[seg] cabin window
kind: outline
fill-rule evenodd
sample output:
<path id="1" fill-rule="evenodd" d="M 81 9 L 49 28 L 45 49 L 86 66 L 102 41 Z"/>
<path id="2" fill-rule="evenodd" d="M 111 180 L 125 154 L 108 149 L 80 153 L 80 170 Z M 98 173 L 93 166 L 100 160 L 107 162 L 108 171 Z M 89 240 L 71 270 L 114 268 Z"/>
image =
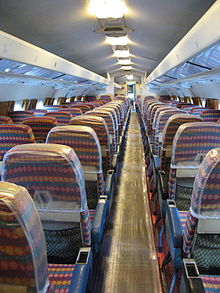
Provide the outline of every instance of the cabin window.
<path id="1" fill-rule="evenodd" d="M 66 99 L 68 98 L 63 97 L 59 97 L 57 103 L 57 105 L 61 105 L 66 103 Z"/>
<path id="2" fill-rule="evenodd" d="M 10 112 L 14 110 L 14 106 L 15 102 L 13 101 L 9 101 L 5 102 L 0 102 L 0 116 L 7 116 L 9 112 Z"/>
<path id="3" fill-rule="evenodd" d="M 28 99 L 24 99 L 22 103 L 22 109 L 24 110 L 28 110 L 29 108 L 29 104 L 30 100 Z"/>
<path id="4" fill-rule="evenodd" d="M 218 100 L 216 99 L 206 99 L 205 106 L 206 108 L 218 110 Z"/>
<path id="5" fill-rule="evenodd" d="M 53 105 L 54 99 L 55 98 L 49 97 L 45 98 L 44 106 L 45 105 Z"/>
<path id="6" fill-rule="evenodd" d="M 200 97 L 192 97 L 193 104 L 196 105 L 202 106 L 202 101 Z"/>

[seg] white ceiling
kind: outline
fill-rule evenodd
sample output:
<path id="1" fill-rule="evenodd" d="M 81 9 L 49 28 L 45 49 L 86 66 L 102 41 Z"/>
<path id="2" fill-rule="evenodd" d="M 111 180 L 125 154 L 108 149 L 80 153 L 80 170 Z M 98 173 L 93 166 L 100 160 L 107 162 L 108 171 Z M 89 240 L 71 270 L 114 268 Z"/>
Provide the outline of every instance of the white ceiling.
<path id="1" fill-rule="evenodd" d="M 94 30 L 100 28 L 97 19 L 89 14 L 88 9 L 89 0 L 0 0 L 0 29 L 38 46 L 88 69 L 99 74 L 104 75 L 108 72 L 116 71 L 120 68 L 110 46 L 105 41 L 104 35 L 95 33 Z M 134 31 L 129 33 L 129 38 L 132 42 L 129 46 L 135 69 L 150 73 L 177 43 L 190 29 L 215 1 L 209 0 L 126 0 L 127 12 L 125 16 L 126 25 L 134 29 Z"/>

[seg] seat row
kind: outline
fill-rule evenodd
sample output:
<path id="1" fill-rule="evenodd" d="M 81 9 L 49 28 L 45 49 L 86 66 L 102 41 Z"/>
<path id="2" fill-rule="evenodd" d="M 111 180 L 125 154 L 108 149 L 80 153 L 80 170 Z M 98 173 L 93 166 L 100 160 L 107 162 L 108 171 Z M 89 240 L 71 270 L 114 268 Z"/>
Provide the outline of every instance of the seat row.
<path id="1" fill-rule="evenodd" d="M 166 272 L 168 263 L 172 262 L 173 276 L 168 285 L 170 293 L 175 291 L 178 285 L 177 280 L 183 270 L 180 292 L 210 292 L 220 292 L 220 261 L 219 257 L 220 253 L 219 241 L 220 233 L 218 228 L 220 217 L 219 211 L 220 197 L 220 187 L 219 183 L 220 171 L 220 126 L 218 122 L 220 111 L 216 110 L 200 109 L 195 114 L 193 105 L 184 105 L 175 101 L 169 100 L 163 103 L 151 97 L 147 97 L 144 101 L 142 107 L 138 107 L 139 119 L 142 131 L 143 142 L 145 147 L 145 153 L 149 187 L 151 192 L 150 196 L 157 234 L 159 251 L 166 255 L 162 267 Z M 203 275 L 199 278 L 198 271 Z M 198 281 L 193 282 L 194 278 Z"/>
<path id="2" fill-rule="evenodd" d="M 85 292 L 91 268 L 93 256 L 98 252 L 100 246 L 105 225 L 111 206 L 114 188 L 114 177 L 117 170 L 117 162 L 120 158 L 120 153 L 129 119 L 129 109 L 125 106 L 123 101 L 116 101 L 106 105 L 105 111 L 110 113 L 114 110 L 121 115 L 120 122 L 116 114 L 114 121 L 121 125 L 116 141 L 119 152 L 105 148 L 109 144 L 108 127 L 101 116 L 84 115 L 76 117 L 78 122 L 68 126 L 57 126 L 51 129 L 47 136 L 46 143 L 35 143 L 33 134 L 29 126 L 23 125 L 7 124 L 6 126 L 27 128 L 32 139 L 32 143 L 21 144 L 23 141 L 8 150 L 4 155 L 2 166 L 2 181 L 0 185 L 0 234 L 6 237 L 1 237 L 0 246 L 2 252 L 0 258 L 0 287 L 9 292 L 16 292 L 20 287 L 29 292 L 67 292 L 70 287 L 73 292 Z M 17 128 L 14 132 L 4 133 L 0 138 L 16 136 Z M 109 170 L 109 166 L 113 167 L 111 154 L 116 157 L 116 163 L 115 170 Z M 102 159 L 107 152 L 106 161 L 102 165 Z M 99 117 L 99 124 L 95 123 Z M 103 121 L 106 127 L 104 132 Z M 90 116 L 94 119 L 89 121 Z M 4 128 L 5 124 L 0 126 Z"/>

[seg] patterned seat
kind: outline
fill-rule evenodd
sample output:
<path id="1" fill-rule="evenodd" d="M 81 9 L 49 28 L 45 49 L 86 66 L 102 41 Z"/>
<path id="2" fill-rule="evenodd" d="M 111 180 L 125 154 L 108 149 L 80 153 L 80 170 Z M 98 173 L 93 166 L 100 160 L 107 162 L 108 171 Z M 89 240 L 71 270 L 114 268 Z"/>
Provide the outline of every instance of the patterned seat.
<path id="1" fill-rule="evenodd" d="M 220 110 L 208 109 L 210 110 L 206 110 L 202 111 L 201 116 L 202 117 L 204 121 L 209 122 L 217 122 L 217 121 L 220 117 Z"/>
<path id="2" fill-rule="evenodd" d="M 203 111 L 207 109 L 208 108 L 200 107 L 202 106 L 198 107 L 200 106 L 193 108 L 192 108 L 189 113 L 197 116 L 200 116 Z"/>
<path id="3" fill-rule="evenodd" d="M 169 167 L 167 168 L 164 166 L 169 166 L 170 162 L 173 140 L 178 129 L 182 124 L 193 122 L 201 122 L 203 118 L 192 116 L 194 115 L 190 115 L 179 113 L 181 114 L 176 114 L 171 116 L 167 121 L 164 127 L 164 129 L 162 135 L 162 141 L 161 162 L 161 170 L 166 171 L 164 172 L 169 173 Z"/>
<path id="4" fill-rule="evenodd" d="M 26 187 L 34 201 L 41 218 L 45 233 L 47 244 L 48 258 L 49 262 L 56 263 L 71 263 L 76 258 L 80 246 L 91 246 L 91 226 L 89 212 L 87 205 L 84 176 L 80 162 L 74 151 L 68 146 L 53 144 L 27 144 L 17 146 L 10 150 L 4 158 L 2 175 L 3 181 L 14 183 Z"/>
<path id="5" fill-rule="evenodd" d="M 197 122 L 193 123 L 187 123 L 180 126 L 175 136 L 173 143 L 171 163 L 170 167 L 169 184 L 169 199 L 175 199 L 178 210 L 188 210 L 190 206 L 192 189 L 195 176 L 203 159 L 207 152 L 213 148 L 220 146 L 220 126 L 218 123 L 206 122 Z"/>
<path id="6" fill-rule="evenodd" d="M 46 112 L 47 114 L 47 110 L 39 109 L 35 109 L 30 111 L 35 115 L 33 116 L 40 117 L 41 117 L 45 115 Z"/>
<path id="7" fill-rule="evenodd" d="M 38 142 L 45 142 L 47 135 L 51 128 L 55 127 L 57 124 L 56 118 L 55 117 L 51 117 L 47 116 L 49 117 L 35 117 L 25 118 L 23 122 L 26 125 L 30 126 L 34 134 L 37 143 Z"/>
<path id="8" fill-rule="evenodd" d="M 59 111 L 64 112 L 69 112 L 72 116 L 72 117 L 76 116 L 83 115 L 83 113 L 81 109 L 79 108 L 72 107 L 74 108 L 70 108 L 66 109 L 68 108 L 60 109 L 59 110 Z"/>
<path id="9" fill-rule="evenodd" d="M 9 113 L 9 117 L 11 118 L 14 123 L 23 123 L 24 118 L 32 117 L 33 115 L 34 114 L 30 111 L 14 111 Z"/>
<path id="10" fill-rule="evenodd" d="M 48 112 L 44 115 L 47 117 L 55 117 L 57 121 L 57 124 L 62 125 L 68 125 L 72 117 L 72 116 L 69 112 L 61 111 L 50 111 L 52 112 Z"/>
<path id="11" fill-rule="evenodd" d="M 6 116 L 0 116 L 0 124 L 13 124 L 13 122 L 11 118 Z"/>
<path id="12" fill-rule="evenodd" d="M 115 109 L 107 106 L 109 105 L 107 104 L 98 108 L 102 111 L 105 111 L 112 114 L 112 116 L 114 121 L 115 127 L 116 141 L 118 144 L 119 140 L 119 123 L 117 114 Z"/>
<path id="13" fill-rule="evenodd" d="M 175 279 L 179 270 L 181 257 L 185 257 L 190 259 L 194 258 L 197 265 L 205 288 L 205 292 L 219 292 L 220 288 L 219 279 L 220 281 L 220 182 L 219 178 L 220 174 L 220 148 L 209 150 L 200 166 L 200 167 L 194 183 L 190 207 L 188 212 L 186 213 L 176 211 L 176 207 L 172 205 L 168 214 L 166 224 L 167 242 L 171 253 L 171 257 L 174 267 L 174 277 L 170 291 L 170 293 L 175 283 Z M 181 223 L 182 233 L 177 232 L 176 235 L 171 235 L 173 230 L 178 231 L 178 218 Z M 172 221 L 171 219 L 170 214 L 174 215 Z M 173 225 L 176 227 L 169 228 Z"/>
<path id="14" fill-rule="evenodd" d="M 181 111 L 181 110 L 173 108 L 174 107 L 170 108 L 162 107 L 164 108 L 159 108 L 155 114 L 155 117 L 153 125 L 153 148 L 154 154 L 159 155 L 159 148 L 162 143 L 162 134 L 167 121 L 168 121 L 169 118 L 176 114 L 185 113 Z"/>
<path id="15" fill-rule="evenodd" d="M 219 228 L 220 214 L 220 183 L 219 179 L 220 169 L 220 149 L 212 149 L 206 156 L 200 167 L 200 169 L 195 181 L 191 206 L 187 218 L 183 235 L 183 252 L 187 258 L 194 258 L 197 264 L 201 277 L 204 286 L 205 292 L 220 292 L 220 232 Z"/>
<path id="16" fill-rule="evenodd" d="M 70 126 L 59 126 L 52 129 L 48 135 L 46 142 L 49 143 L 66 145 L 72 148 L 76 153 L 79 159 L 83 169 L 85 178 L 86 186 L 87 199 L 88 205 L 90 209 L 95 209 L 98 201 L 99 196 L 104 194 L 104 182 L 102 166 L 102 158 L 100 144 L 97 136 L 95 132 L 92 128 L 85 126 L 74 125 Z"/>
<path id="17" fill-rule="evenodd" d="M 120 106 L 115 104 L 109 103 L 105 104 L 107 105 L 100 107 L 102 108 L 109 109 L 113 109 L 115 112 L 117 118 L 117 122 L 116 122 L 118 125 L 118 135 L 120 135 L 123 123 L 123 118 L 120 110 Z M 114 118 L 114 115 L 113 116 Z"/>
<path id="18" fill-rule="evenodd" d="M 0 161 L 2 161 L 5 154 L 8 150 L 17 145 L 24 144 L 35 143 L 35 138 L 33 133 L 30 127 L 25 125 L 11 124 L 4 124 L 0 125 Z"/>
<path id="19" fill-rule="evenodd" d="M 83 114 L 87 112 L 88 111 L 90 111 L 90 107 L 87 105 L 82 104 L 84 103 L 78 103 L 75 105 L 71 105 L 71 108 L 77 108 L 81 110 Z"/>
<path id="20" fill-rule="evenodd" d="M 73 293 L 78 284 L 73 284 L 78 281 L 76 273 L 78 264 L 48 264 L 45 239 L 41 222 L 35 206 L 29 194 L 25 188 L 8 182 L 0 182 L 0 232 L 1 236 L 0 243 L 0 248 L 1 252 L 0 257 L 0 292 L 43 292 L 47 293 L 54 292 L 58 293 L 65 292 L 69 292 L 70 287 Z M 84 288 L 86 286 L 88 277 L 84 274 L 85 280 Z M 88 272 L 91 265 L 90 262 L 87 267 Z M 88 258 L 90 253 L 88 247 Z"/>
<path id="21" fill-rule="evenodd" d="M 97 136 L 98 137 L 102 152 L 102 161 L 103 171 L 105 175 L 107 174 L 107 170 L 111 168 L 112 164 L 112 152 L 110 146 L 110 140 L 109 135 L 108 128 L 104 119 L 101 117 L 96 116 L 92 115 L 83 115 L 72 118 L 70 122 L 71 125 L 79 125 L 91 127 L 95 132 Z"/>
<path id="22" fill-rule="evenodd" d="M 110 137 L 110 142 L 113 151 L 116 151 L 117 140 L 116 139 L 116 134 L 115 123 L 112 114 L 107 111 L 103 110 L 99 108 L 92 111 L 85 113 L 87 115 L 92 115 L 96 116 L 101 117 L 104 119 L 108 128 L 109 133 Z"/>

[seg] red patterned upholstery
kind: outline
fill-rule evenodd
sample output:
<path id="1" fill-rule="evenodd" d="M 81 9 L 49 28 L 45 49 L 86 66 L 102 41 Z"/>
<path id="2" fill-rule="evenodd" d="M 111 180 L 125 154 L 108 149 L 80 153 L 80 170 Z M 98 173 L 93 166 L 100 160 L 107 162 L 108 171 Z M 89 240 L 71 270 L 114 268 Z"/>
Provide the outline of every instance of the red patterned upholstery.
<path id="1" fill-rule="evenodd" d="M 45 116 L 54 117 L 56 118 L 58 124 L 61 125 L 68 125 L 72 117 L 72 116 L 69 112 L 61 111 L 50 111 L 52 112 L 47 112 L 45 115 Z"/>
<path id="2" fill-rule="evenodd" d="M 25 125 L 15 124 L 3 124 L 1 125 L 0 126 L 0 161 L 3 160 L 3 157 L 6 152 L 13 147 L 17 145 L 23 144 L 34 143 L 35 141 L 34 135 L 30 127 Z"/>
<path id="3" fill-rule="evenodd" d="M 0 124 L 12 124 L 13 122 L 11 118 L 6 116 L 0 116 Z"/>
<path id="4" fill-rule="evenodd" d="M 29 118 L 25 118 L 23 122 L 26 125 L 30 126 L 34 134 L 35 138 L 37 142 L 45 142 L 47 135 L 50 130 L 51 129 L 57 125 L 57 122 L 55 117 L 31 117 Z"/>
<path id="5" fill-rule="evenodd" d="M 31 117 L 33 116 L 33 113 L 30 111 L 14 111 L 9 113 L 9 117 L 13 120 L 14 123 L 23 123 L 24 118 Z"/>

